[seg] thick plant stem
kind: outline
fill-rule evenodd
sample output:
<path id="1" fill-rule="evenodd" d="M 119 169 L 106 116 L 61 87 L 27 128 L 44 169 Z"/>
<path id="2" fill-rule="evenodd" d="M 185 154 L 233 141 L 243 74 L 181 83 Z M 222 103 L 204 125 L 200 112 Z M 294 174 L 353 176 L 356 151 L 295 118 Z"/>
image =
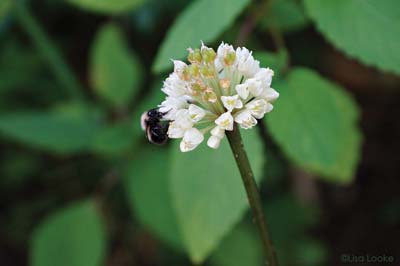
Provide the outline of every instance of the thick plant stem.
<path id="1" fill-rule="evenodd" d="M 17 1 L 15 4 L 15 15 L 18 23 L 31 39 L 37 50 L 42 56 L 49 66 L 51 70 L 62 87 L 63 85 L 70 97 L 76 100 L 83 100 L 83 91 L 76 77 L 62 57 L 60 52 L 47 35 L 35 18 L 26 5 L 25 1 Z"/>
<path id="2" fill-rule="evenodd" d="M 258 228 L 260 237 L 263 245 L 263 248 L 267 261 L 266 265 L 271 266 L 277 266 L 278 264 L 276 253 L 269 234 L 265 220 L 263 210 L 259 193 L 252 169 L 244 147 L 238 126 L 235 123 L 233 131 L 225 131 L 232 151 L 241 175 L 243 183 L 245 187 L 248 199 L 254 218 L 256 224 Z"/>

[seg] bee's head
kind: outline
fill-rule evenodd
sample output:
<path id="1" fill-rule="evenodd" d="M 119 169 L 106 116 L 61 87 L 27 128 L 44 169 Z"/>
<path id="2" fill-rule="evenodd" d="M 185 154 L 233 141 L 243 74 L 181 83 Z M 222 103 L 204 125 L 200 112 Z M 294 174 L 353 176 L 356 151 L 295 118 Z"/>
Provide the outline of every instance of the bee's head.
<path id="1" fill-rule="evenodd" d="M 151 119 L 161 119 L 163 117 L 163 113 L 160 112 L 158 108 L 152 108 L 154 109 L 150 109 L 147 113 L 148 118 Z"/>

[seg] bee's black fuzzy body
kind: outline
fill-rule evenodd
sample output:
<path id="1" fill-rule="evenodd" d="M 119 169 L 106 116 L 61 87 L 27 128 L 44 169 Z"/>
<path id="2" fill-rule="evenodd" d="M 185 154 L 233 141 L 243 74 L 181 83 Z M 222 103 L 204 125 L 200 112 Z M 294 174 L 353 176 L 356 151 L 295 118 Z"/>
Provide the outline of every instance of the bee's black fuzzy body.
<path id="1" fill-rule="evenodd" d="M 169 124 L 161 124 L 161 120 L 165 114 L 165 113 L 160 112 L 158 108 L 154 108 L 142 114 L 141 123 L 142 127 L 145 131 L 146 132 L 146 136 L 150 142 L 154 144 L 161 145 L 166 143 L 168 139 L 167 133 Z"/>

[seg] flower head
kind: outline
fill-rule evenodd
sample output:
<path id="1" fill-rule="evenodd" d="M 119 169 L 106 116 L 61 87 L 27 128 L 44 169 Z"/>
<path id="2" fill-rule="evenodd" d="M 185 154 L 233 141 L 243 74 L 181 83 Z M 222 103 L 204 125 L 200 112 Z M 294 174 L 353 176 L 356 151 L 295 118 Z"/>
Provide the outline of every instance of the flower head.
<path id="1" fill-rule="evenodd" d="M 245 129 L 253 128 L 257 123 L 257 119 L 261 119 L 267 113 L 273 109 L 272 102 L 279 98 L 279 93 L 270 87 L 272 81 L 273 73 L 272 69 L 260 67 L 260 63 L 252 56 L 252 52 L 242 46 L 235 50 L 230 44 L 221 43 L 216 52 L 202 43 L 201 48 L 188 49 L 189 53 L 188 58 L 189 64 L 178 60 L 174 60 L 174 70 L 165 81 L 162 90 L 167 95 L 165 100 L 159 105 L 161 112 L 165 113 L 164 119 L 170 120 L 168 132 L 168 138 L 182 138 L 180 145 L 181 152 L 186 152 L 195 149 L 204 139 L 204 134 L 210 133 L 207 143 L 209 147 L 217 149 L 225 135 L 226 130 L 232 130 L 235 122 Z"/>

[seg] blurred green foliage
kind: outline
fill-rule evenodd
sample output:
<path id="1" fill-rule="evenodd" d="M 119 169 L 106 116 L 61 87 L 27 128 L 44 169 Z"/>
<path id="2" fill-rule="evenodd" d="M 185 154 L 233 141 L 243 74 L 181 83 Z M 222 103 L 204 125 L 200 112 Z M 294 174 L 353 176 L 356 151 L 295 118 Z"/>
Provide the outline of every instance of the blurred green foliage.
<path id="1" fill-rule="evenodd" d="M 181 13 L 169 30 L 166 37 L 161 46 L 153 65 L 153 69 L 155 73 L 159 73 L 165 71 L 171 66 L 170 62 L 170 58 L 181 59 L 187 54 L 187 48 L 191 47 L 195 48 L 199 46 L 200 40 L 207 43 L 212 41 L 228 27 L 243 10 L 249 2 L 248 0 L 221 0 L 217 1 L 211 0 L 199 0 L 193 2 L 185 11 Z M 202 38 L 199 40 L 199 35 Z"/>
<path id="2" fill-rule="evenodd" d="M 143 76 L 140 63 L 136 57 L 129 51 L 118 26 L 110 24 L 102 27 L 96 37 L 92 49 L 90 72 L 92 86 L 100 97 L 111 104 L 118 106 L 127 105 L 134 95 L 139 90 Z"/>
<path id="3" fill-rule="evenodd" d="M 346 53 L 360 60 L 366 64 L 378 67 L 384 70 L 400 74 L 400 54 L 396 52 L 400 38 L 400 11 L 397 0 L 392 0 L 376 1 L 372 0 L 359 1 L 357 0 L 344 0 L 321 2 L 323 1 L 305 0 L 305 4 L 308 12 L 315 21 L 318 28 L 326 37 L 330 41 L 337 47 Z M 371 39 L 371 32 L 375 34 Z"/>
<path id="4" fill-rule="evenodd" d="M 101 13 L 107 14 L 111 14 L 124 13 L 134 9 L 143 4 L 144 0 L 115 0 L 111 1 L 91 0 L 66 0 L 76 6 L 85 10 Z"/>
<path id="5" fill-rule="evenodd" d="M 222 41 L 233 41 L 249 24 L 252 27 L 245 41 L 262 65 L 271 67 L 276 72 L 272 86 L 281 93 L 273 112 L 264 119 L 268 130 L 243 132 L 246 146 L 263 194 L 266 212 L 281 264 L 299 266 L 323 265 L 328 258 L 327 246 L 310 231 L 320 220 L 317 204 L 300 203 L 300 199 L 291 193 L 289 171 L 295 166 L 321 180 L 335 184 L 352 183 L 359 160 L 363 135 L 358 125 L 359 108 L 349 93 L 341 86 L 307 67 L 316 62 L 307 62 L 298 67 L 294 59 L 315 50 L 297 48 L 297 36 L 314 25 L 333 45 L 352 57 L 388 72 L 400 73 L 399 53 L 396 46 L 399 42 L 400 18 L 395 0 L 274 0 L 266 9 L 260 9 L 257 0 L 212 0 L 181 1 L 119 0 L 118 1 L 68 0 L 68 1 L 0 1 L 0 131 L 3 155 L 1 164 L 0 193 L 33 193 L 36 197 L 25 202 L 4 201 L 11 206 L 1 222 L 6 235 L 19 244 L 28 240 L 32 266 L 50 266 L 50 265 L 89 266 L 90 265 L 112 265 L 115 254 L 128 250 L 127 254 L 135 253 L 132 240 L 138 238 L 143 227 L 149 235 L 146 240 L 154 244 L 157 255 L 149 254 L 160 259 L 154 265 L 188 265 L 188 258 L 194 263 L 219 266 L 262 265 L 263 257 L 255 229 L 246 214 L 247 203 L 239 175 L 226 142 L 216 151 L 203 147 L 189 154 L 180 154 L 174 141 L 165 147 L 149 146 L 140 127 L 141 112 L 154 107 L 164 99 L 160 89 L 165 76 L 160 74 L 172 68 L 171 58 L 182 59 L 188 47 L 198 47 L 201 41 L 214 46 Z M 294 50 L 301 49 L 300 56 L 283 43 L 289 34 L 296 34 L 296 42 Z M 70 202 L 75 202 L 69 207 L 61 207 Z"/>
<path id="6" fill-rule="evenodd" d="M 272 134 L 290 159 L 304 168 L 320 173 L 323 177 L 339 182 L 351 182 L 353 174 L 359 158 L 361 135 L 356 125 L 358 118 L 357 104 L 339 87 L 323 79 L 311 70 L 297 68 L 292 70 L 285 81 L 277 86 L 282 89 L 281 101 L 276 103 L 276 110 L 265 118 Z M 288 127 L 296 129 L 290 131 Z"/>
<path id="7" fill-rule="evenodd" d="M 33 234 L 32 243 L 33 248 L 32 253 L 32 265 L 47 266 L 55 265 L 78 266 L 83 265 L 92 266 L 99 265 L 103 259 L 106 245 L 103 226 L 101 219 L 96 209 L 95 203 L 91 201 L 83 201 L 70 206 L 55 214 L 43 221 Z"/>

